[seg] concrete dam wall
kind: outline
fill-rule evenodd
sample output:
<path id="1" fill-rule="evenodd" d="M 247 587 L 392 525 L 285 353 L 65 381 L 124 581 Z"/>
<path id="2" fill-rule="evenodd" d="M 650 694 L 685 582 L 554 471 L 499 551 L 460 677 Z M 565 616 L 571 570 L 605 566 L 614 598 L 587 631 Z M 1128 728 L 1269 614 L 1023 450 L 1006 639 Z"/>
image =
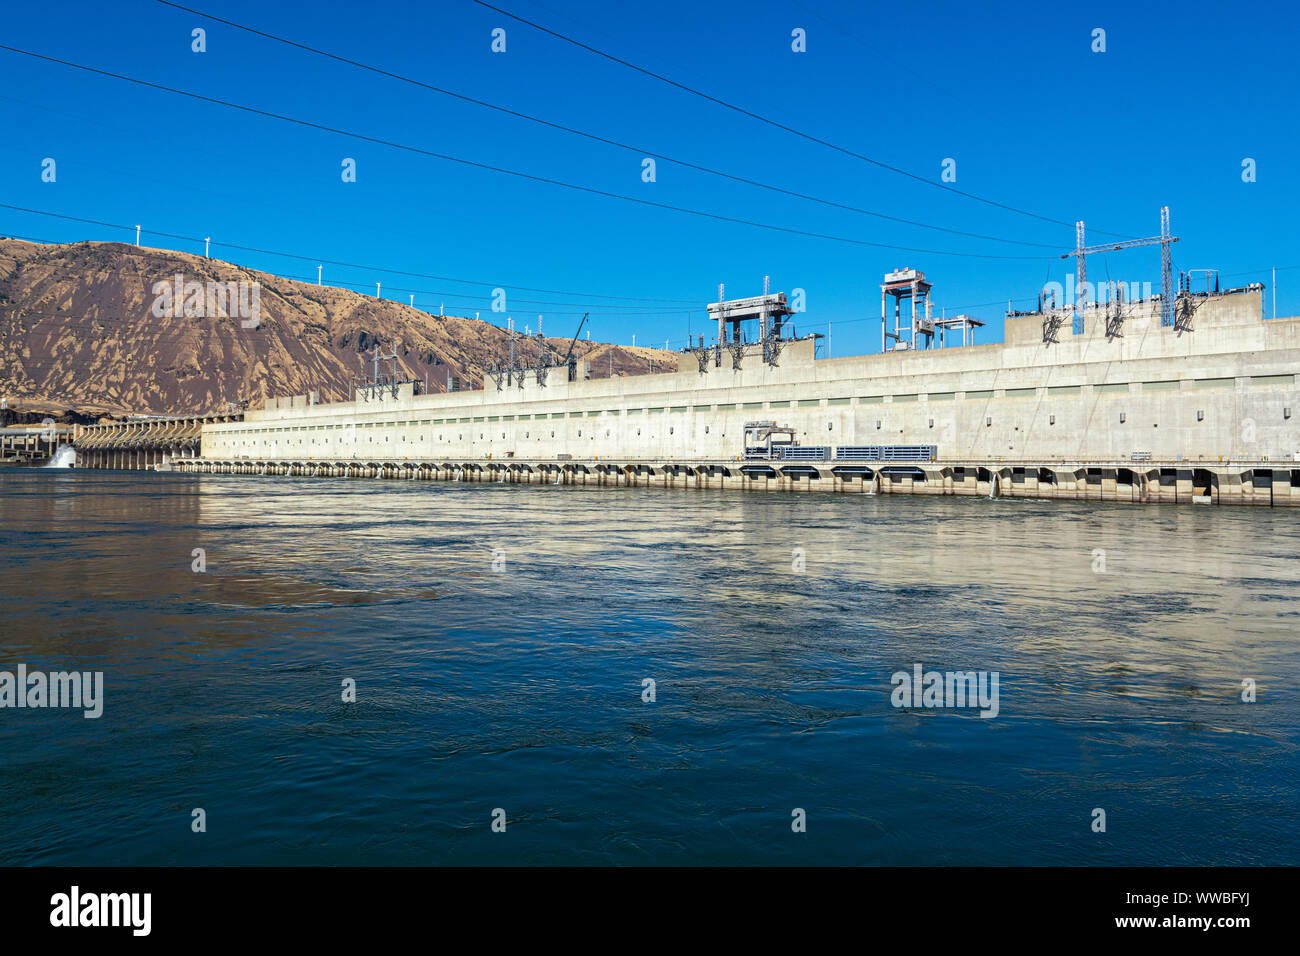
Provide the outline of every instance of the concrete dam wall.
<path id="1" fill-rule="evenodd" d="M 1047 334 L 1047 315 L 1008 315 L 1005 343 L 816 360 L 810 339 L 786 342 L 774 366 L 752 345 L 736 362 L 725 348 L 717 362 L 684 352 L 675 371 L 634 377 L 566 382 L 563 370 L 480 391 L 418 396 L 413 384 L 360 390 L 353 402 L 319 405 L 302 396 L 278 399 L 236 421 L 204 424 L 199 455 L 181 466 L 199 472 L 394 476 L 562 482 L 966 494 L 1024 494 L 1118 500 L 1243 502 L 1281 504 L 1300 500 L 1300 432 L 1297 422 L 1300 317 L 1264 321 L 1258 290 L 1199 297 L 1188 329 L 1160 325 L 1158 302 L 1137 302 L 1119 329 L 1096 312 L 1083 314 L 1080 333 L 1067 326 Z M 745 427 L 760 420 L 787 431 L 802 451 L 797 462 L 748 460 Z M 865 446 L 918 446 L 935 450 L 918 460 L 872 463 L 842 451 Z"/>

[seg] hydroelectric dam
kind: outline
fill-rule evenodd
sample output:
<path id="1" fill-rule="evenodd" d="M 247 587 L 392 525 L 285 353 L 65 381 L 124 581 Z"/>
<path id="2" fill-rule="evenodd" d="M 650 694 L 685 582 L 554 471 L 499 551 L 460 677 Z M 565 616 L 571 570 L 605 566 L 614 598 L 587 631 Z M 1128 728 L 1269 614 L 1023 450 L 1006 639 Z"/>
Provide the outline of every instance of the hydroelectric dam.
<path id="1" fill-rule="evenodd" d="M 1262 286 L 1194 293 L 1180 280 L 1176 301 L 1160 295 L 1059 309 L 1045 298 L 1034 312 L 1008 312 L 1003 343 L 974 345 L 977 322 L 966 316 L 932 319 L 924 273 L 899 269 L 882 282 L 882 354 L 816 359 L 816 337 L 786 337 L 789 308 L 783 293 L 712 303 L 718 340 L 681 351 L 676 368 L 644 375 L 596 379 L 573 361 L 491 369 L 482 389 L 422 394 L 419 382 L 379 379 L 357 389 L 352 401 L 321 404 L 314 395 L 282 396 L 239 416 L 130 425 L 80 427 L 76 440 L 80 467 L 163 467 L 189 474 L 337 477 L 643 487 L 1063 498 L 1123 502 L 1300 506 L 1300 432 L 1293 414 L 1299 404 L 1300 317 L 1264 319 Z M 132 447 L 162 449 L 164 432 L 185 438 L 172 458 L 132 457 Z"/>

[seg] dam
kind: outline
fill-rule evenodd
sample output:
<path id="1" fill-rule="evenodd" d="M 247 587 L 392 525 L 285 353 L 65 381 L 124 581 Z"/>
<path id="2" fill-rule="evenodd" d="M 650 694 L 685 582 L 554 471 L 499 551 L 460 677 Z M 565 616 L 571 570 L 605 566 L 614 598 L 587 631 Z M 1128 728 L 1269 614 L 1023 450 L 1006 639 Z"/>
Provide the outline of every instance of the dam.
<path id="1" fill-rule="evenodd" d="M 815 337 L 786 338 L 780 321 L 791 313 L 782 294 L 713 303 L 718 342 L 682 350 L 676 368 L 645 375 L 597 379 L 573 364 L 492 370 L 483 389 L 422 395 L 419 382 L 378 379 L 357 389 L 352 401 L 322 404 L 314 394 L 274 398 L 233 418 L 201 421 L 197 449 L 190 443 L 169 466 L 184 473 L 516 482 L 570 485 L 1023 497 L 1200 504 L 1300 506 L 1300 437 L 1293 414 L 1297 406 L 1296 370 L 1300 365 L 1300 317 L 1264 319 L 1262 286 L 1194 293 L 1182 283 L 1172 309 L 1160 297 L 1059 309 L 1045 300 L 1034 312 L 1007 312 L 1004 342 L 975 345 L 973 319 L 931 319 L 924 273 L 898 269 L 882 282 L 882 354 L 818 359 Z M 102 424 L 78 430 L 77 447 L 85 467 L 110 467 L 129 453 L 130 440 L 105 443 Z M 956 329 L 962 343 L 944 347 L 944 333 Z M 894 329 L 890 332 L 886 296 L 894 296 Z M 910 326 L 899 310 L 905 298 L 912 300 Z M 743 333 L 749 321 L 760 327 L 751 341 Z"/>

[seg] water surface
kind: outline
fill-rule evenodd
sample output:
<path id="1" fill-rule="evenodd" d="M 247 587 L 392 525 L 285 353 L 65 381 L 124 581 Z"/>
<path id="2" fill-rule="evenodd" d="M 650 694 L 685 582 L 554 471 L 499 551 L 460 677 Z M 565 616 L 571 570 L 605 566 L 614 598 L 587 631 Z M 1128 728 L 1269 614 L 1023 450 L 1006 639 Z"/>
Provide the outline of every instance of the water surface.
<path id="1" fill-rule="evenodd" d="M 1300 511 L 972 499 L 716 492 L 8 469 L 0 471 L 0 669 L 103 670 L 105 713 L 0 709 L 0 864 L 1300 864 L 1297 754 L 1300 598 Z M 890 705 L 890 674 L 920 663 L 927 669 L 999 672 L 999 716 L 982 720 L 975 710 L 901 710 Z M 191 811 L 206 810 L 207 833 L 191 832 Z M 807 833 L 791 832 L 793 809 L 807 811 Z M 1106 810 L 1107 832 L 1092 832 L 1093 808 Z M 1258 684 L 1257 703 L 1240 700 L 1245 678 Z M 491 832 L 493 809 L 506 811 L 506 833 Z M 340 699 L 347 678 L 356 681 L 357 702 Z M 192 570 L 194 548 L 206 552 L 206 572 Z M 655 680 L 655 702 L 642 701 L 644 679 Z"/>

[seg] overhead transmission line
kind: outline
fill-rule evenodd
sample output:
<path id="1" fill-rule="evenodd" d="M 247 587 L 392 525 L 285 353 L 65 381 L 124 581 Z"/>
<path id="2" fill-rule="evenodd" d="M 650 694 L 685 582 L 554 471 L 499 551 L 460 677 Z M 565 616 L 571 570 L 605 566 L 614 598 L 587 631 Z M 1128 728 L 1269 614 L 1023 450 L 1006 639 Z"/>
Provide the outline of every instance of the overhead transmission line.
<path id="1" fill-rule="evenodd" d="M 170 341 L 190 338 L 197 342 L 207 341 L 214 335 L 228 330 L 237 339 L 277 339 L 304 342 L 312 335 L 296 333 L 278 321 L 273 324 L 265 319 L 258 327 L 245 328 L 219 325 L 221 320 L 242 318 L 237 316 L 176 317 L 189 322 L 206 322 L 214 324 L 197 327 L 172 326 L 153 334 L 153 339 Z M 74 328 L 81 328 L 89 325 L 114 326 L 141 321 L 141 316 L 102 312 L 96 315 L 77 314 L 65 311 L 34 310 L 11 304 L 0 304 L 0 318 L 80 320 Z M 629 347 L 605 340 L 580 340 L 579 344 L 593 348 L 609 346 L 623 348 Z M 567 341 L 570 337 L 568 333 L 543 336 L 548 341 Z M 313 334 L 329 343 L 331 348 L 337 348 L 328 332 L 321 331 Z M 638 346 L 662 352 L 654 335 L 650 335 L 651 345 Z M 500 342 L 488 345 L 489 349 L 504 349 L 508 341 L 504 336 Z M 417 346 L 407 341 L 408 351 L 418 353 L 424 351 L 425 345 Z M 478 320 L 499 332 L 506 333 L 508 329 L 482 320 Z M 535 334 L 527 336 L 519 332 L 518 339 L 535 338 Z M 429 347 L 442 348 L 440 343 L 430 341 Z M 676 343 L 681 337 L 673 336 L 669 340 Z M 4 331 L 0 328 L 0 340 L 4 339 Z M 555 313 L 569 315 L 580 313 Z M 50 362 L 56 359 L 46 356 Z"/>
<path id="2" fill-rule="evenodd" d="M 495 172 L 530 181 L 558 186 L 580 192 L 733 224 L 744 225 L 787 234 L 839 242 L 853 245 L 944 256 L 993 260 L 1043 260 L 1047 256 L 1014 256 L 921 248 L 803 230 L 634 197 L 471 160 L 334 127 L 167 86 L 6 45 L 0 44 L 0 49 L 90 73 L 300 126 L 429 157 L 440 159 L 473 168 Z"/>
<path id="3" fill-rule="evenodd" d="M 585 313 L 607 318 L 678 315 L 705 311 L 703 307 L 638 305 L 617 305 L 563 302 L 523 299 L 511 296 L 510 302 L 514 305 L 541 307 L 547 315 L 581 315 Z M 334 279 L 318 282 L 316 276 L 273 272 L 213 259 L 240 270 L 264 273 L 274 278 L 287 280 L 307 286 L 353 291 L 364 297 L 408 305 L 386 295 L 376 296 L 370 291 L 376 283 Z M 490 296 L 456 291 L 383 285 L 383 293 L 396 292 L 430 297 L 452 304 L 454 308 L 489 311 L 489 315 L 505 317 L 503 312 L 490 310 L 478 303 L 492 300 Z M 15 239 L 43 245 L 74 246 L 91 240 L 68 241 L 0 232 L 0 239 Z M 143 265 L 133 269 L 98 269 L 96 275 L 116 275 L 142 279 L 157 278 L 157 274 L 146 274 Z M 416 309 L 429 314 L 438 315 L 421 305 L 414 305 Z M 467 300 L 473 304 L 469 305 L 452 300 Z M 513 313 L 521 311 L 512 307 Z M 455 312 L 456 317 L 466 317 Z"/>
<path id="4" fill-rule="evenodd" d="M 281 257 L 302 261 L 385 274 L 502 288 L 510 290 L 573 296 L 579 298 L 600 298 L 631 302 L 679 304 L 699 307 L 697 300 L 662 299 L 629 297 L 527 287 L 495 282 L 485 282 L 399 270 L 309 256 L 283 251 L 265 249 L 211 240 L 212 246 Z M 0 202 L 0 208 L 102 227 L 133 231 L 135 226 L 73 216 Z M 168 233 L 142 228 L 141 234 L 196 243 L 205 243 L 205 238 Z M 402 290 L 418 292 L 422 290 Z"/>
<path id="5" fill-rule="evenodd" d="M 615 319 L 626 318 L 648 318 L 656 316 L 664 316 L 689 315 L 703 310 L 698 308 L 676 309 L 666 306 L 662 308 L 621 312 L 599 312 L 601 308 L 633 309 L 638 307 L 628 306 L 598 306 L 596 310 L 588 310 L 594 315 Z M 6 208 L 80 222 L 102 225 L 112 228 L 131 230 L 134 226 L 106 223 L 0 203 L 0 208 Z M 488 297 L 438 290 L 415 289 L 403 287 L 390 287 L 391 291 L 396 291 L 449 298 L 458 298 L 479 300 Z M 1257 276 L 1270 271 L 1279 272 L 1300 269 L 1300 264 L 1279 266 L 1264 266 L 1253 269 L 1230 273 L 1220 273 L 1220 278 L 1231 278 L 1243 276 Z M 55 245 L 75 245 L 75 244 L 47 238 L 6 233 L 0 235 L 0 239 L 16 239 L 40 244 Z M 577 315 L 582 313 L 576 311 L 568 312 L 548 307 L 556 305 L 577 305 L 572 303 L 550 303 L 533 300 L 519 300 L 514 301 L 532 305 L 540 305 L 547 306 L 547 314 L 556 315 Z M 1002 305 L 1009 300 L 1001 299 L 987 302 L 945 306 L 956 311 Z M 327 286 L 369 288 L 367 284 L 331 279 Z M 301 282 L 305 284 L 317 284 L 311 276 L 278 275 L 279 278 Z M 342 263 L 334 263 L 352 268 L 365 269 L 391 274 L 391 271 L 368 266 L 358 266 Z M 870 317 L 856 319 L 845 319 L 833 320 L 846 324 L 877 321 Z M 179 237 L 142 229 L 143 234 L 187 239 L 191 237 Z M 1034 297 L 1018 297 L 1008 301 L 1017 302 L 1026 302 L 1035 301 Z M 273 255 L 290 256 L 307 260 L 308 258 L 287 253 L 273 252 Z M 23 310 L 25 314 L 33 314 L 62 315 L 66 313 L 42 313 Z M 495 324 L 489 319 L 480 319 L 498 328 L 505 328 Z M 126 270 L 109 270 L 118 274 L 127 275 Z M 694 300 L 647 300 L 651 301 L 680 301 L 688 303 Z M 815 327 L 820 327 L 824 322 L 810 323 Z M 239 268 L 251 268 L 233 263 L 229 263 Z M 422 277 L 426 276 L 414 273 L 401 273 Z M 514 286 L 506 286 L 512 289 L 521 288 Z M 212 245 L 224 245 L 214 241 Z M 103 321 L 105 317 L 99 317 L 97 321 Z M 468 282 L 471 280 L 448 280 Z M 403 304 L 396 300 L 389 300 L 399 304 Z M 9 311 L 14 311 L 14 307 L 9 307 Z M 689 337 L 686 344 L 690 344 Z"/>
<path id="6" fill-rule="evenodd" d="M 793 135 L 880 168 L 936 188 L 995 207 L 1045 222 L 1072 227 L 1074 223 L 1056 219 L 994 200 L 933 180 L 800 130 L 645 68 L 533 21 L 509 12 L 484 0 L 472 0 L 476 4 L 572 45 L 719 106 Z M 1093 230 L 1104 235 L 1128 238 L 1119 234 Z"/>
<path id="7" fill-rule="evenodd" d="M 570 134 L 638 154 L 654 156 L 671 163 L 731 181 L 839 209 L 898 223 L 965 237 L 1039 248 L 1058 248 L 1059 244 L 1041 243 L 965 231 L 891 215 L 815 196 L 741 176 L 671 156 L 657 150 L 629 144 L 496 104 L 365 63 L 168 0 L 155 0 L 160 4 L 200 16 L 257 36 L 427 90 Z"/>
<path id="8" fill-rule="evenodd" d="M 675 308 L 670 305 L 659 306 L 613 305 L 547 302 L 512 298 L 513 303 L 544 307 L 546 316 L 566 316 L 587 314 L 606 319 L 648 319 L 654 317 L 671 317 L 704 312 L 702 308 Z M 468 299 L 476 302 L 491 298 L 466 293 L 392 286 L 387 291 L 411 293 L 449 299 Z M 2 233 L 0 239 L 14 239 L 38 244 L 75 246 L 79 243 L 11 233 Z M 331 279 L 323 288 L 344 288 L 348 291 L 368 289 L 370 284 Z M 310 285 L 318 285 L 315 277 L 269 273 L 278 278 Z M 136 278 L 147 278 L 140 270 L 108 269 L 100 272 Z M 491 320 L 493 316 L 505 317 L 503 313 L 489 311 L 489 318 L 478 319 L 503 331 L 507 328 Z M 67 315 L 65 312 L 42 313 L 23 309 L 25 315 Z M 481 308 L 452 303 L 458 309 L 485 311 Z M 264 272 L 234 263 L 228 263 L 236 268 Z M 399 300 L 380 297 L 384 301 L 390 301 L 398 305 L 406 305 Z M 572 310 L 558 309 L 553 306 L 569 306 Z M 356 293 L 371 298 L 364 290 Z M 419 311 L 432 314 L 419 306 L 415 306 Z M 1 204 L 0 208 L 20 208 Z M 113 228 L 132 229 L 126 226 L 112 226 Z M 19 262 L 20 268 L 30 263 Z M 451 317 L 470 318 L 458 314 Z M 145 230 L 141 231 L 146 234 L 155 235 Z M 135 255 L 145 255 L 143 250 Z M 57 218 L 58 214 L 46 213 Z"/>

